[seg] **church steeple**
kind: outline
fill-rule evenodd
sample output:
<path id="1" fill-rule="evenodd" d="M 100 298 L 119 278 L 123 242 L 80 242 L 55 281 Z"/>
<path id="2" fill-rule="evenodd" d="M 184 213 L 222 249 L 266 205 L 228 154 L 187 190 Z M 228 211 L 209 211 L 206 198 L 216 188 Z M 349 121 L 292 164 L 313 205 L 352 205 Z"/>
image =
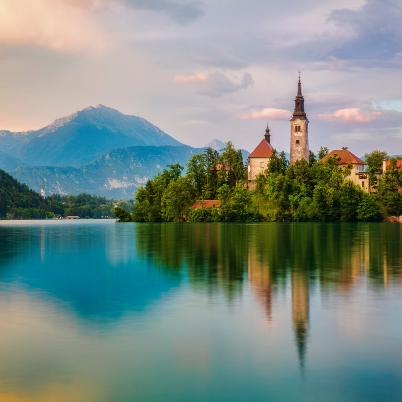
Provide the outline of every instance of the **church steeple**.
<path id="1" fill-rule="evenodd" d="M 299 73 L 298 86 L 297 93 L 295 100 L 295 106 L 294 111 L 292 117 L 290 121 L 290 140 L 291 138 L 290 147 L 290 163 L 292 164 L 301 159 L 309 160 L 308 131 L 308 121 L 306 113 L 304 107 L 304 99 L 301 88 L 300 71 Z"/>
<path id="2" fill-rule="evenodd" d="M 270 144 L 270 139 L 271 135 L 270 134 L 270 130 L 268 126 L 268 122 L 267 124 L 267 128 L 266 126 L 265 134 L 264 136 L 266 141 Z"/>
<path id="3" fill-rule="evenodd" d="M 304 108 L 304 98 L 302 94 L 301 88 L 300 71 L 299 73 L 298 88 L 296 97 L 295 98 L 295 106 L 292 118 L 293 121 L 295 118 L 304 119 L 302 118 L 307 119 L 307 117 Z"/>

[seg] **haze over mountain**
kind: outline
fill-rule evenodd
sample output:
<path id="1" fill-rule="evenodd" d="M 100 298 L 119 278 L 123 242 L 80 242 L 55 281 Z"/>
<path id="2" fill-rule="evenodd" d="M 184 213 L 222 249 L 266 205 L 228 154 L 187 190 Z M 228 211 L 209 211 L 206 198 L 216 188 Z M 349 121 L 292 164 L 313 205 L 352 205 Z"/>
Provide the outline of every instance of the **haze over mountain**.
<path id="1" fill-rule="evenodd" d="M 89 163 L 112 149 L 133 146 L 156 146 L 167 145 L 178 146 L 182 144 L 146 120 L 140 117 L 125 115 L 114 109 L 99 105 L 95 108 L 91 106 L 68 116 L 58 119 L 51 124 L 39 130 L 25 133 L 14 133 L 7 131 L 1 131 L 0 144 L 2 150 L 20 159 L 27 165 L 56 166 L 66 166 L 79 167 Z"/>
<path id="2" fill-rule="evenodd" d="M 66 167 L 56 167 L 40 166 L 20 167 L 12 172 L 13 176 L 33 189 L 39 192 L 44 179 L 46 194 L 56 193 L 61 194 L 70 194 L 89 193 L 116 199 L 132 199 L 138 187 L 145 184 L 148 180 L 163 170 L 168 164 L 179 163 L 184 167 L 193 154 L 204 152 L 204 148 L 198 149 L 187 146 L 138 146 L 112 150 L 91 163 L 80 168 Z"/>
<path id="3" fill-rule="evenodd" d="M 11 155 L 4 152 L 0 151 L 0 169 L 1 169 L 7 172 L 10 172 L 20 166 L 25 166 L 25 164 L 20 160 Z"/>

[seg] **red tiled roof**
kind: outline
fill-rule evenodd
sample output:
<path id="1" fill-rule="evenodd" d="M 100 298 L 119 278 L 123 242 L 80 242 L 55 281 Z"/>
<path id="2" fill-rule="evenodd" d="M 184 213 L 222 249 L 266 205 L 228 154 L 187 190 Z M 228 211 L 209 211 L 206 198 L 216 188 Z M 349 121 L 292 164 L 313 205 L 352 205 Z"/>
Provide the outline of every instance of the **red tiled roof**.
<path id="1" fill-rule="evenodd" d="M 322 158 L 319 162 L 324 162 L 330 157 L 335 156 L 340 159 L 337 164 L 346 164 L 350 163 L 355 164 L 360 164 L 365 165 L 365 162 L 363 161 L 351 152 L 348 150 L 333 150 L 327 155 Z"/>
<path id="2" fill-rule="evenodd" d="M 402 169 L 402 159 L 398 159 L 396 162 L 396 166 L 398 170 L 401 169 Z M 390 165 L 390 161 L 389 159 L 386 163 L 386 169 L 388 170 Z"/>
<path id="3" fill-rule="evenodd" d="M 192 207 L 192 209 L 203 208 L 209 208 L 216 207 L 216 208 L 220 207 L 221 203 L 221 201 L 217 200 L 196 200 Z"/>
<path id="4" fill-rule="evenodd" d="M 271 156 L 272 154 L 272 145 L 265 139 L 264 138 L 249 156 L 249 158 L 267 158 Z"/>

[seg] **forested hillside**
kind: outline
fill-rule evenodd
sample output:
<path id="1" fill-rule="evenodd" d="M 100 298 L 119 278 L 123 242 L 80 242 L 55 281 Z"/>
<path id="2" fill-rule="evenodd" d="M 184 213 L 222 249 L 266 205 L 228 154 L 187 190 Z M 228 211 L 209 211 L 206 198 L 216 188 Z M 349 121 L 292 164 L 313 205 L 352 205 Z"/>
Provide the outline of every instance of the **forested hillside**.
<path id="1" fill-rule="evenodd" d="M 65 217 L 71 215 L 78 216 L 81 218 L 97 218 L 114 217 L 114 202 L 103 197 L 86 194 L 81 194 L 73 196 L 69 195 L 53 195 L 43 199 L 41 195 L 34 191 L 29 189 L 26 185 L 20 183 L 10 175 L 2 170 L 0 170 L 0 219 L 41 219 L 59 217 Z M 129 210 L 133 209 L 131 202 L 121 202 L 120 207 Z"/>
<path id="2" fill-rule="evenodd" d="M 46 204 L 42 197 L 37 193 L 31 190 L 24 184 L 20 183 L 10 175 L 4 171 L 0 169 L 0 218 L 2 219 L 6 217 L 8 213 L 14 214 L 17 211 L 21 209 L 31 209 L 33 215 L 37 214 L 38 216 L 46 216 Z"/>

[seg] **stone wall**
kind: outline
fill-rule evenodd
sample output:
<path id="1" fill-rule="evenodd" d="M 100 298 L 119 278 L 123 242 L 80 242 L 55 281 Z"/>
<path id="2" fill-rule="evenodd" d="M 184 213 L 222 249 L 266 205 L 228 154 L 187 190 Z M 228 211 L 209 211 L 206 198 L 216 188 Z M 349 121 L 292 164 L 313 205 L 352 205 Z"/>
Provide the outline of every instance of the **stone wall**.
<path id="1" fill-rule="evenodd" d="M 249 158 L 248 167 L 248 180 L 255 180 L 257 175 L 264 172 L 267 168 L 269 160 L 269 158 Z"/>
<path id="2" fill-rule="evenodd" d="M 290 149 L 290 163 L 293 164 L 298 160 L 302 159 L 309 160 L 308 130 L 308 120 L 295 119 L 291 121 Z"/>

